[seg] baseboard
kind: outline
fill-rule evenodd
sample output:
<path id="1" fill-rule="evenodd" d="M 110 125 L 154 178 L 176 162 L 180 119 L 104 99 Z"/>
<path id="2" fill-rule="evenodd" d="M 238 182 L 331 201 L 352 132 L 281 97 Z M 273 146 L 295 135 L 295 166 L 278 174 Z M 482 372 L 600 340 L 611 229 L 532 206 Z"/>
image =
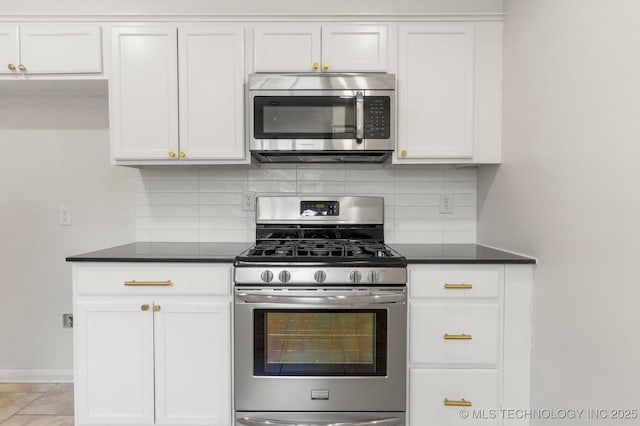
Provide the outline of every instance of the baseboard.
<path id="1" fill-rule="evenodd" d="M 0 369 L 0 383 L 73 383 L 73 373 L 72 369 L 61 369 L 57 370 L 41 369 Z"/>

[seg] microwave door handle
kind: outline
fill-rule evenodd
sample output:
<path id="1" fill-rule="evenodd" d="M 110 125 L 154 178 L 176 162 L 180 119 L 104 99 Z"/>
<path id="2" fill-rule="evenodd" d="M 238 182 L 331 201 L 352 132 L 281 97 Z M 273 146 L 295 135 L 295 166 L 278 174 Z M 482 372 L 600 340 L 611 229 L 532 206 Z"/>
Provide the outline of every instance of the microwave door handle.
<path id="1" fill-rule="evenodd" d="M 362 91 L 358 91 L 356 95 L 356 135 L 357 143 L 362 143 L 364 136 L 364 95 Z"/>
<path id="2" fill-rule="evenodd" d="M 318 423 L 320 422 L 288 421 L 282 421 L 270 419 L 263 419 L 247 417 L 237 418 L 238 423 L 248 426 L 396 426 L 401 423 L 401 419 L 395 417 L 379 419 L 368 421 L 346 422 Z"/>
<path id="3" fill-rule="evenodd" d="M 299 296 L 271 295 L 251 293 L 238 293 L 237 298 L 242 301 L 248 303 L 294 304 L 331 305 L 362 305 L 377 304 L 402 303 L 406 301 L 406 295 L 402 292 L 398 293 L 343 296 Z"/>

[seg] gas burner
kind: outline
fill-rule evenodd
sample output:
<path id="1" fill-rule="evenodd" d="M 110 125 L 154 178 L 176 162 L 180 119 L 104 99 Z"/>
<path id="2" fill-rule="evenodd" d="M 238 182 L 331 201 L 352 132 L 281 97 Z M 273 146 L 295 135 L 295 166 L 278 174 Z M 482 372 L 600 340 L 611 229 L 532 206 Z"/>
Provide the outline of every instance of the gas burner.
<path id="1" fill-rule="evenodd" d="M 328 257 L 345 256 L 345 251 L 343 242 L 334 240 L 324 240 L 320 241 L 312 240 L 301 240 L 296 246 L 295 256 L 304 257 L 326 256 Z"/>

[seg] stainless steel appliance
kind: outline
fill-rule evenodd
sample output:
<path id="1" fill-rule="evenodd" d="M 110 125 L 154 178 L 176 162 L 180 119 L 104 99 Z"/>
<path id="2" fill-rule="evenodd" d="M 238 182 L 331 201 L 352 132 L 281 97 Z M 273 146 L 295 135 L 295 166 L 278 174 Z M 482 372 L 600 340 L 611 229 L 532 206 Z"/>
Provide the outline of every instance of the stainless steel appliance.
<path id="1" fill-rule="evenodd" d="M 364 74 L 254 74 L 249 77 L 248 103 L 249 107 L 248 133 L 250 140 L 250 149 L 254 157 L 263 162 L 382 162 L 389 157 L 395 146 L 395 75 L 368 73 Z"/>
<path id="2" fill-rule="evenodd" d="M 383 201 L 382 197 L 343 197 L 312 196 L 308 197 L 258 197 L 256 216 L 256 244 L 235 259 L 235 310 L 234 317 L 236 425 L 375 425 L 404 426 L 406 372 L 406 260 L 384 244 Z"/>

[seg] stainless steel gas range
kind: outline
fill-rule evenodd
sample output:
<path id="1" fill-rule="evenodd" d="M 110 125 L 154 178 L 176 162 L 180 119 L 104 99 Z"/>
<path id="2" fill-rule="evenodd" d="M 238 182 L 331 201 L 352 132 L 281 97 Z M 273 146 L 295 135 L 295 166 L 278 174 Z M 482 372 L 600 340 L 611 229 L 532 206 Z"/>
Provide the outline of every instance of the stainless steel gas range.
<path id="1" fill-rule="evenodd" d="M 309 197 L 258 197 L 256 211 L 256 244 L 235 259 L 235 395 L 236 425 L 255 426 L 278 425 L 366 425 L 405 426 L 406 395 L 406 259 L 384 244 L 383 197 L 342 197 L 313 196 Z"/>

